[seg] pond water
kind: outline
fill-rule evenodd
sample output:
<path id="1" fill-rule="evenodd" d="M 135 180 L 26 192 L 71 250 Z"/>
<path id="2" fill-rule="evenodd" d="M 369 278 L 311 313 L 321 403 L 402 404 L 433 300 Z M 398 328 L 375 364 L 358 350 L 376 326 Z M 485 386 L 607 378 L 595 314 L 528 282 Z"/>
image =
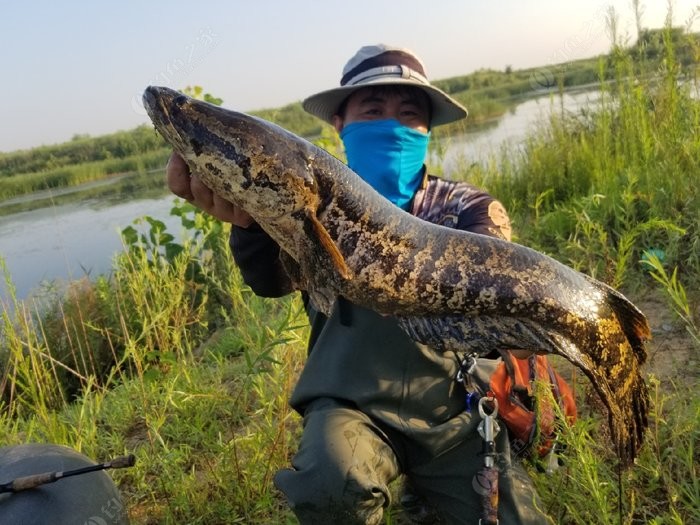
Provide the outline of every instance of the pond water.
<path id="1" fill-rule="evenodd" d="M 529 99 L 513 106 L 502 116 L 458 137 L 450 138 L 442 162 L 443 171 L 447 177 L 466 163 L 480 162 L 500 153 L 503 147 L 517 148 L 528 133 L 532 131 L 536 124 L 545 120 L 554 112 L 561 112 L 562 106 L 567 113 L 576 113 L 583 107 L 596 104 L 601 96 L 599 91 L 580 90 L 567 93 L 562 96 L 545 96 Z"/>
<path id="2" fill-rule="evenodd" d="M 113 255 L 122 249 L 120 231 L 138 218 L 147 215 L 164 220 L 171 232 L 179 232 L 180 218 L 170 216 L 169 212 L 173 205 L 174 197 L 165 189 L 163 172 L 148 175 L 161 181 L 159 190 L 146 189 L 140 193 L 138 184 L 130 185 L 128 190 L 96 193 L 94 184 L 75 187 L 71 193 L 61 192 L 52 196 L 43 191 L 40 196 L 47 205 L 34 209 L 0 215 L 0 253 L 19 299 L 25 299 L 32 289 L 40 285 L 60 285 L 66 281 L 110 272 Z M 127 176 L 111 179 L 105 189 L 113 187 L 137 176 Z M 6 300 L 9 296 L 6 279 L 0 279 L 0 299 Z M 0 203 L 0 214 L 6 206 L 20 204 L 16 201 Z"/>
<path id="3" fill-rule="evenodd" d="M 39 193 L 16 199 L 0 202 L 0 254 L 19 299 L 27 298 L 31 291 L 40 286 L 54 286 L 71 280 L 110 272 L 114 255 L 123 249 L 119 232 L 138 218 L 148 215 L 166 223 L 170 232 L 177 236 L 181 229 L 179 218 L 169 215 L 175 198 L 165 189 L 163 172 L 147 174 L 148 182 L 144 184 L 144 176 L 122 176 L 65 190 Z M 518 144 L 535 123 L 561 107 L 558 97 L 545 96 L 520 102 L 501 117 L 457 138 L 451 138 L 443 158 L 443 171 L 448 176 L 465 158 L 469 162 L 479 162 L 498 152 L 504 143 Z M 579 92 L 564 95 L 564 107 L 571 112 L 597 98 L 595 92 Z M 7 302 L 9 294 L 5 280 L 0 275 L 0 300 Z M 28 203 L 40 204 L 32 209 L 25 209 Z"/>

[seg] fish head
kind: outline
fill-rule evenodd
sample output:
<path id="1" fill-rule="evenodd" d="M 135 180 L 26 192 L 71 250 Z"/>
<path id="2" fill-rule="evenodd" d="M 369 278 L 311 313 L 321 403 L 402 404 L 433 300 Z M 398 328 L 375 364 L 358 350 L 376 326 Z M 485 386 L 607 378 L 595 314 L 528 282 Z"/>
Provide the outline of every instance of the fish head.
<path id="1" fill-rule="evenodd" d="M 169 88 L 150 86 L 145 91 L 143 97 L 144 106 L 156 129 L 187 163 L 191 171 L 219 196 L 237 205 L 259 221 L 277 219 L 317 206 L 318 190 L 313 174 L 313 161 L 317 148 L 304 140 L 267 121 L 192 98 Z"/>

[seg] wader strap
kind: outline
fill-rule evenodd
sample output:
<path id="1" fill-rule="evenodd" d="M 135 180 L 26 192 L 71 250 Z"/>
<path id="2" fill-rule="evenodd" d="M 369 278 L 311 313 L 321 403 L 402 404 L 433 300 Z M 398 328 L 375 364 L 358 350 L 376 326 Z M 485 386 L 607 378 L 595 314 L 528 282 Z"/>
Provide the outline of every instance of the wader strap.
<path id="1" fill-rule="evenodd" d="M 484 442 L 483 448 L 484 466 L 476 475 L 473 481 L 474 488 L 481 495 L 482 509 L 482 516 L 479 521 L 480 525 L 498 525 L 498 502 L 499 498 L 498 483 L 499 472 L 495 460 L 496 456 L 495 437 L 500 430 L 496 418 L 498 414 L 498 403 L 495 397 L 482 397 L 478 404 L 478 410 L 482 420 L 477 428 Z"/>
<path id="2" fill-rule="evenodd" d="M 458 357 L 458 371 L 455 379 L 464 386 L 466 393 L 466 410 L 473 417 L 475 412 L 474 408 L 478 407 L 478 412 L 481 417 L 481 421 L 478 426 L 478 431 L 483 440 L 484 467 L 477 472 L 472 480 L 472 487 L 480 496 L 482 507 L 482 513 L 479 521 L 479 525 L 498 525 L 498 502 L 499 498 L 498 483 L 499 474 L 495 459 L 497 455 L 495 443 L 495 436 L 499 433 L 500 428 L 496 419 L 498 414 L 498 401 L 489 391 L 482 397 L 472 382 L 472 376 L 477 364 L 475 354 L 463 356 L 461 361 Z"/>

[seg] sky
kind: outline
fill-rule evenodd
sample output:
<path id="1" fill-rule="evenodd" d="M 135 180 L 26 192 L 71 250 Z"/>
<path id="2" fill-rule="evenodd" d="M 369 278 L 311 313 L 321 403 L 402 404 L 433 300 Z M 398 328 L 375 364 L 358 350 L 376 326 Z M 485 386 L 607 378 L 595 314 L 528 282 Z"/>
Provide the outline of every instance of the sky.
<path id="1" fill-rule="evenodd" d="M 384 43 L 409 48 L 421 57 L 432 80 L 467 74 L 481 68 L 514 69 L 549 65 L 605 53 L 611 46 L 605 18 L 611 5 L 618 16 L 619 34 L 633 43 L 636 37 L 636 24 L 631 0 L 351 0 L 292 0 L 166 1 L 0 0 L 0 153 L 67 141 L 77 134 L 100 135 L 134 127 L 149 122 L 140 100 L 144 88 L 152 84 L 180 88 L 199 84 L 205 91 L 223 99 L 225 106 L 242 112 L 282 106 L 338 85 L 344 63 L 364 44 Z M 667 0 L 640 0 L 643 28 L 662 28 L 669 11 Z M 696 12 L 698 0 L 672 0 L 673 25 L 686 25 Z M 691 29 L 699 31 L 697 19 Z"/>

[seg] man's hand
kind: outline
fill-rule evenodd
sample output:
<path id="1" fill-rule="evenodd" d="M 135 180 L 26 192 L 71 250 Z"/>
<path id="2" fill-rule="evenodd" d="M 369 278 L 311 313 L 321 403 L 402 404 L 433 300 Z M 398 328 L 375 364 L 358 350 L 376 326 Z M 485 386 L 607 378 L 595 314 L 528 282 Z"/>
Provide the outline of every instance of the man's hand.
<path id="1" fill-rule="evenodd" d="M 191 174 L 186 163 L 177 153 L 173 152 L 170 157 L 166 167 L 166 180 L 170 191 L 218 219 L 245 228 L 249 227 L 254 221 L 252 217 L 240 208 L 218 196 L 202 182 L 196 174 Z"/>

